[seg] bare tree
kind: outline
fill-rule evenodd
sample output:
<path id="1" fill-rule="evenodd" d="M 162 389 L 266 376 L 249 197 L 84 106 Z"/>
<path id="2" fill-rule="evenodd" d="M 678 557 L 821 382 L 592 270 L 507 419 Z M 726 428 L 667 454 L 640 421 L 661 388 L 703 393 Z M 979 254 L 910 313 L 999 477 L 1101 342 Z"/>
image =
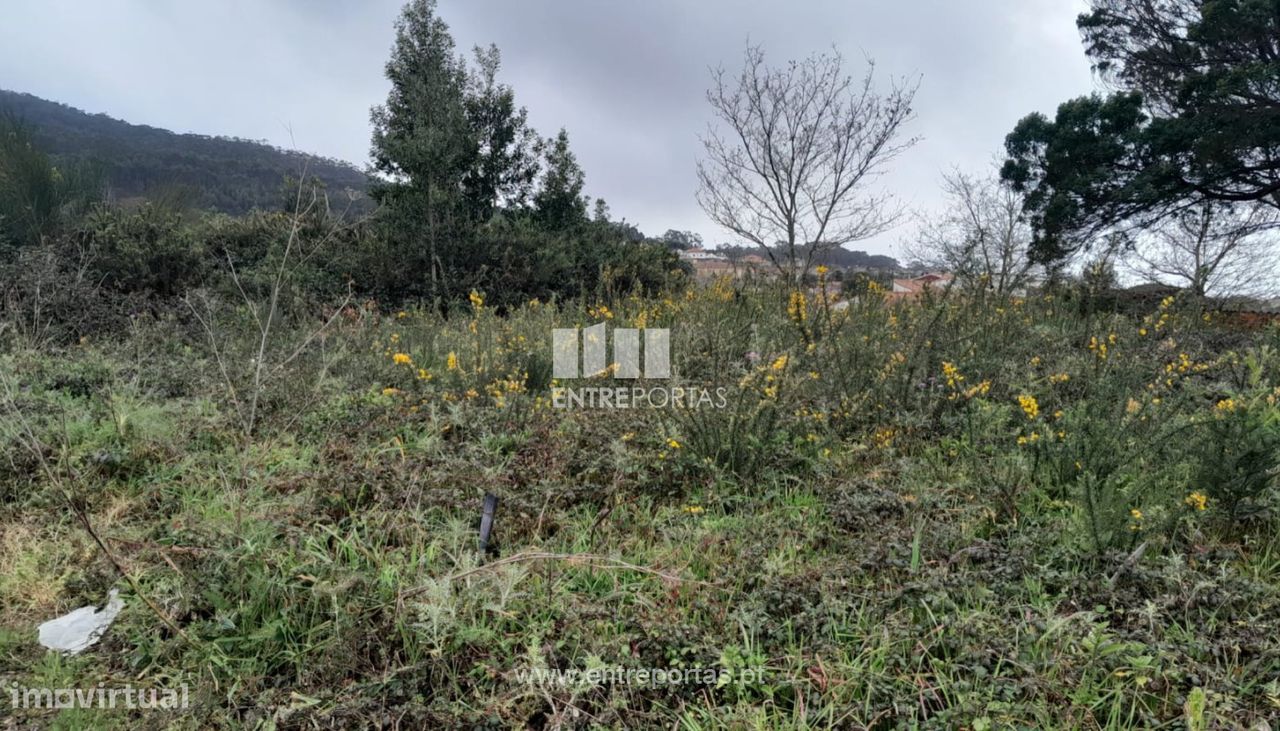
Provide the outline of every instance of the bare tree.
<path id="1" fill-rule="evenodd" d="M 706 156 L 698 163 L 698 202 L 711 219 L 739 237 L 760 247 L 781 274 L 801 279 L 819 253 L 878 234 L 895 224 L 899 212 L 889 207 L 888 196 L 866 190 L 887 163 L 917 142 L 917 138 L 901 139 L 901 127 L 913 117 L 912 103 L 919 80 L 896 79 L 884 95 L 874 90 L 874 62 L 868 60 L 868 70 L 860 82 L 845 74 L 840 53 L 821 54 L 778 68 L 766 67 L 762 48 L 749 45 L 741 73 L 733 78 L 719 68 L 707 96 L 720 127 L 710 126 L 702 140 Z"/>
<path id="2" fill-rule="evenodd" d="M 1132 272 L 1149 281 L 1186 286 L 1194 295 L 1274 295 L 1279 276 L 1277 262 L 1280 252 L 1274 230 L 1280 225 L 1280 217 L 1273 208 L 1256 204 L 1231 206 L 1219 203 L 1206 203 L 1179 214 L 1162 227 L 1145 233 L 1137 238 L 1127 264 Z"/>
<path id="3" fill-rule="evenodd" d="M 1002 295 L 1014 292 L 1026 286 L 1035 274 L 1035 267 L 1028 254 L 1033 232 L 1023 213 L 1021 197 L 993 176 L 980 178 L 955 170 L 943 176 L 942 188 L 948 199 L 947 207 L 938 215 L 922 217 L 917 240 L 903 247 L 906 255 L 919 260 L 928 266 L 952 272 L 967 287 L 982 286 Z"/>
<path id="4" fill-rule="evenodd" d="M 225 336 L 220 336 L 216 318 L 218 308 L 207 292 L 189 292 L 182 300 L 206 334 L 213 359 L 217 365 L 230 402 L 241 422 L 243 438 L 248 442 L 253 436 L 260 417 L 262 399 L 269 385 L 298 375 L 288 372 L 289 365 L 320 339 L 345 309 L 352 297 L 350 282 L 346 296 L 325 321 L 288 350 L 281 329 L 285 316 L 280 303 L 288 285 L 297 275 L 301 264 L 334 241 L 350 224 L 341 223 L 342 215 L 335 219 L 330 214 L 328 199 L 313 182 L 309 187 L 305 167 L 299 180 L 280 260 L 267 288 L 265 301 L 256 301 L 246 289 L 230 254 L 226 255 L 228 272 L 258 332 L 246 372 L 236 373 L 236 362 L 231 358 Z M 308 218 L 320 215 L 324 224 L 323 235 L 314 241 L 307 241 L 304 232 Z"/>

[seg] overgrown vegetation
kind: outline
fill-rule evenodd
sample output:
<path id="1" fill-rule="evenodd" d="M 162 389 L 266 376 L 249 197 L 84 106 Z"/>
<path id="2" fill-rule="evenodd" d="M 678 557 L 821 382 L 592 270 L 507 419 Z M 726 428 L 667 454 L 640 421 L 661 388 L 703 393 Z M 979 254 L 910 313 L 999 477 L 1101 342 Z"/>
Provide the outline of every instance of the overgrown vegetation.
<path id="1" fill-rule="evenodd" d="M 694 282 L 673 252 L 698 245 L 697 234 L 672 230 L 653 241 L 590 200 L 566 131 L 543 139 L 499 78 L 497 49 L 459 55 L 431 0 L 413 0 L 402 13 L 387 74 L 392 93 L 373 113 L 372 213 L 346 205 L 305 167 L 273 189 L 274 207 L 246 182 L 251 212 L 230 217 L 164 194 L 128 203 L 102 196 L 100 171 L 46 151 L 30 127 L 11 119 L 0 124 L 0 702 L 14 727 L 193 728 L 1265 728 L 1280 702 L 1280 329 L 1265 312 L 1221 313 L 1205 295 L 1243 269 L 1257 275 L 1270 214 L 1237 218 L 1226 202 L 1270 196 L 1253 176 L 1221 178 L 1266 145 L 1190 144 L 1202 106 L 1266 73 L 1224 74 L 1218 60 L 1162 86 L 1170 50 L 1116 34 L 1149 25 L 1149 0 L 1096 0 L 1081 23 L 1095 59 L 1126 83 L 1166 93 L 1164 118 L 1145 119 L 1140 96 L 1073 101 L 1053 124 L 1032 116 L 1009 139 L 1008 187 L 958 173 L 948 179 L 953 208 L 927 228 L 922 254 L 958 275 L 902 300 L 867 273 L 829 271 L 876 260 L 838 247 L 884 227 L 896 214 L 863 185 L 913 138 L 901 138 L 915 85 L 849 85 L 837 54 L 771 70 L 752 47 L 737 91 L 720 83 L 712 104 L 740 135 L 710 138 L 702 202 L 727 227 L 764 248 L 779 274 Z M 624 378 L 622 362 L 580 379 L 563 379 L 551 333 L 605 324 L 613 340 L 644 337 L 645 378 Z M 8 700 L 30 688 L 189 688 L 186 710 L 30 709 Z M 1194 32 L 1173 51 L 1253 58 L 1230 36 L 1267 3 L 1156 3 Z M 115 588 L 126 608 L 98 645 L 80 656 L 48 652 L 34 641 L 36 623 L 102 600 Z M 1097 139 L 1073 137 L 1063 116 L 1120 115 L 1109 158 L 1143 159 L 1196 149 L 1194 158 L 1098 186 L 1105 169 L 1073 170 Z M 1188 280 L 1186 292 L 1120 298 L 1112 258 L 1129 223 L 1162 228 L 1176 256 L 1154 236 L 1139 242 L 1150 266 Z M 716 393 L 709 401 L 565 408 L 566 387 Z M 713 682 L 589 681 L 555 671 L 711 672 Z M 671 378 L 650 378 L 651 335 L 670 334 Z M 1064 274 L 1071 253 L 1103 248 L 1076 283 Z M 499 497 L 489 536 L 480 511 Z M 1097 200 L 1070 195 L 1083 180 Z"/>
<path id="2" fill-rule="evenodd" d="M 1280 701 L 1276 521 L 1280 362 L 1276 330 L 1248 332 L 1172 300 L 1139 318 L 1091 311 L 1070 290 L 1026 299 L 947 296 L 921 305 L 890 306 L 874 294 L 837 311 L 820 295 L 726 282 L 676 295 L 514 305 L 499 313 L 479 290 L 463 308 L 390 311 L 350 303 L 314 338 L 322 322 L 284 306 L 265 350 L 254 297 L 204 324 L 181 311 L 134 317 L 131 334 L 40 351 L 10 337 L 3 362 L 5 418 L 0 657 L 22 686 L 191 685 L 193 714 L 134 716 L 155 725 L 291 727 L 368 725 L 898 727 L 1241 725 L 1270 716 Z M 550 406 L 549 330 L 603 321 L 621 327 L 671 327 L 677 383 L 727 387 L 725 409 L 564 410 Z M 79 510 L 164 620 L 136 596 L 98 649 L 76 659 L 47 655 L 30 641 L 31 620 L 98 600 L 122 578 L 75 516 Z M 763 669 L 762 679 L 711 686 L 539 685 L 521 679 L 527 669 L 596 666 Z M 500 495 L 495 558 L 477 556 L 475 530 L 484 493 Z M 83 711 L 83 722 L 129 724 L 127 712 Z M 258 422 L 247 432 L 242 417 L 249 398 L 259 403 Z"/>

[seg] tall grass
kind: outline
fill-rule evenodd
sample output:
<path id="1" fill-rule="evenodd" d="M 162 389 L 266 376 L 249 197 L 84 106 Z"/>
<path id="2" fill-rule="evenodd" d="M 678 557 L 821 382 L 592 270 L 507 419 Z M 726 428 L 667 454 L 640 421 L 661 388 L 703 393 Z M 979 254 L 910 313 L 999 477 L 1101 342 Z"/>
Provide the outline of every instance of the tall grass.
<path id="1" fill-rule="evenodd" d="M 1173 300 L 1137 317 L 1097 311 L 1069 292 L 1010 299 L 943 291 L 917 303 L 893 303 L 876 291 L 846 302 L 770 282 L 723 281 L 661 297 L 526 303 L 497 311 L 484 291 L 452 310 L 380 311 L 375 303 L 349 303 L 327 312 L 280 311 L 280 349 L 266 348 L 254 313 L 232 306 L 204 326 L 178 311 L 120 338 L 44 352 L 11 344 L 0 359 L 8 395 L 0 435 L 0 682 L 190 684 L 199 707 L 189 716 L 120 711 L 97 716 L 101 724 L 187 727 L 452 726 L 1054 727 L 1118 728 L 1182 723 L 1191 694 L 1197 719 L 1263 719 L 1280 694 L 1266 679 L 1280 670 L 1274 618 L 1280 599 L 1274 543 L 1280 367 L 1277 329 L 1246 331 Z M 612 328 L 670 328 L 674 377 L 621 385 L 725 388 L 724 408 L 563 409 L 551 400 L 553 387 L 620 384 L 608 376 L 559 383 L 551 374 L 551 330 L 605 322 Z M 48 657 L 30 641 L 32 624 L 103 596 L 119 573 L 75 524 L 39 459 L 68 468 L 62 479 L 136 586 L 124 615 L 96 650 L 76 658 Z M 714 668 L 754 680 L 707 687 L 537 686 L 519 681 L 518 670 L 610 666 Z M 495 559 L 478 555 L 475 531 L 484 494 L 499 494 Z M 281 378 L 259 378 L 251 430 L 226 383 L 253 383 L 263 364 L 285 363 Z"/>

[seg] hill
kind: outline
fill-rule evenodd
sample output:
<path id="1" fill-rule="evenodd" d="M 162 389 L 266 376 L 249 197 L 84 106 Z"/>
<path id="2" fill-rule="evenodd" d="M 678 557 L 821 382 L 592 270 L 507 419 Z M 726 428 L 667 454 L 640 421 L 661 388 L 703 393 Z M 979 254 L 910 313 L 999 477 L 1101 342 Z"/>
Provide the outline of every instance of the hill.
<path id="1" fill-rule="evenodd" d="M 869 253 L 865 251 L 837 247 L 832 249 L 821 251 L 814 257 L 814 264 L 823 264 L 835 268 L 866 271 L 896 272 L 902 270 L 901 264 L 892 256 Z M 750 254 L 760 254 L 760 249 L 750 246 L 721 245 L 715 251 L 731 259 L 737 259 Z M 804 251 L 804 247 L 799 247 L 800 252 Z"/>
<path id="2" fill-rule="evenodd" d="M 0 114 L 12 114 L 30 126 L 38 146 L 59 161 L 85 161 L 100 167 L 112 198 L 119 199 L 179 195 L 192 206 L 237 214 L 256 208 L 279 208 L 283 202 L 282 187 L 287 176 L 296 178 L 302 170 L 323 182 L 332 195 L 352 191 L 363 196 L 367 181 L 364 172 L 348 162 L 281 149 L 253 140 L 178 133 L 153 127 L 132 124 L 101 114 L 94 114 L 28 94 L 0 89 Z"/>

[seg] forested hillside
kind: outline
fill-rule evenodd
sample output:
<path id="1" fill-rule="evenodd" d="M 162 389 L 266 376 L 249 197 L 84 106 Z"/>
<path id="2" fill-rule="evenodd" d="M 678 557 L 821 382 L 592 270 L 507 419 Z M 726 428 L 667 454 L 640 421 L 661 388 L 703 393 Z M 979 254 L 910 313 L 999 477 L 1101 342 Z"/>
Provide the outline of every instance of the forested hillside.
<path id="1" fill-rule="evenodd" d="M 331 194 L 350 190 L 363 194 L 367 180 L 363 172 L 347 162 L 275 148 L 252 140 L 177 133 L 152 127 L 127 123 L 102 114 L 93 114 L 28 94 L 0 90 L 0 114 L 12 115 L 28 125 L 38 146 L 58 160 L 88 162 L 99 168 L 112 198 L 119 200 L 178 196 L 190 206 L 237 214 L 256 208 L 280 208 L 285 177 L 296 177 L 305 168 L 308 175 L 322 181 Z"/>

